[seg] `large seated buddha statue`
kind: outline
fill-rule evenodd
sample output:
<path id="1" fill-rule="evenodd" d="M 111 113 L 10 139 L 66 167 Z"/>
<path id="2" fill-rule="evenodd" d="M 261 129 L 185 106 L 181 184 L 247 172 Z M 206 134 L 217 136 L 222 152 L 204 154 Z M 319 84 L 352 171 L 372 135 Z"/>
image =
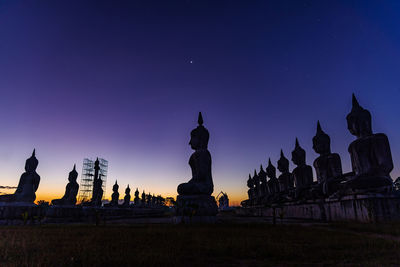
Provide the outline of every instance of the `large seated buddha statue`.
<path id="1" fill-rule="evenodd" d="M 38 165 L 38 161 L 35 155 L 35 150 L 33 150 L 32 156 L 26 160 L 25 167 L 25 172 L 21 176 L 19 181 L 18 186 L 14 194 L 4 195 L 0 195 L 0 202 L 25 202 L 33 204 L 36 198 L 35 192 L 37 191 L 40 181 L 40 176 L 36 173 L 36 169 Z"/>
<path id="2" fill-rule="evenodd" d="M 254 194 L 255 199 L 255 203 L 259 203 L 261 200 L 261 196 L 260 192 L 261 190 L 261 186 L 260 179 L 257 173 L 256 169 L 255 168 L 253 178 L 254 184 L 254 188 L 255 196 Z"/>
<path id="3" fill-rule="evenodd" d="M 198 122 L 198 127 L 191 132 L 191 138 L 189 143 L 192 149 L 196 150 L 191 156 L 189 160 L 189 164 L 192 170 L 192 177 L 187 183 L 183 183 L 179 185 L 177 190 L 179 195 L 196 195 L 200 194 L 205 195 L 212 195 L 214 187 L 211 172 L 211 155 L 207 148 L 209 139 L 209 133 L 207 129 L 203 126 L 203 119 L 201 113 L 199 113 Z"/>
<path id="4" fill-rule="evenodd" d="M 276 176 L 276 169 L 273 165 L 269 157 L 268 164 L 268 165 L 266 169 L 266 172 L 269 179 L 267 183 L 268 183 L 269 195 L 269 199 L 273 201 L 277 199 L 280 190 L 279 187 L 279 182 Z"/>
<path id="5" fill-rule="evenodd" d="M 260 188 L 259 192 L 260 200 L 261 204 L 267 198 L 269 194 L 267 180 L 267 175 L 265 171 L 263 169 L 262 164 L 260 167 L 260 170 L 258 174 L 259 179 L 260 183 Z"/>
<path id="6" fill-rule="evenodd" d="M 252 205 L 254 197 L 254 182 L 250 174 L 249 175 L 247 182 L 247 185 L 249 189 L 248 190 L 248 199 L 249 197 L 248 205 Z"/>
<path id="7" fill-rule="evenodd" d="M 373 134 L 371 123 L 371 115 L 369 111 L 361 107 L 353 93 L 352 100 L 352 110 L 346 117 L 349 132 L 358 138 L 350 144 L 348 148 L 350 155 L 354 176 L 349 178 L 345 185 L 348 192 L 361 192 L 365 193 L 370 192 L 390 192 L 393 186 L 393 182 L 390 176 L 393 166 L 392 156 L 388 139 L 386 135 L 382 133 Z"/>
<path id="8" fill-rule="evenodd" d="M 66 187 L 64 196 L 60 199 L 55 199 L 51 201 L 52 204 L 61 206 L 64 205 L 75 205 L 77 200 L 77 196 L 79 188 L 79 184 L 77 182 L 78 173 L 76 170 L 76 166 L 74 165 L 73 169 L 69 174 L 68 178 L 69 182 Z"/>
<path id="9" fill-rule="evenodd" d="M 338 190 L 339 183 L 343 180 L 342 167 L 341 160 L 339 154 L 331 152 L 330 141 L 330 137 L 323 131 L 318 120 L 317 125 L 317 130 L 316 135 L 312 138 L 313 143 L 313 147 L 314 151 L 320 155 L 320 156 L 315 159 L 313 165 L 315 169 L 317 178 L 318 186 L 320 191 L 322 195 L 327 196 L 333 193 Z"/>
<path id="10" fill-rule="evenodd" d="M 313 184 L 313 174 L 311 166 L 306 165 L 306 153 L 304 149 L 300 147 L 299 143 L 296 137 L 295 148 L 292 152 L 292 162 L 297 166 L 292 172 L 295 184 L 295 198 L 308 198 L 310 194 L 310 190 Z"/>
<path id="11" fill-rule="evenodd" d="M 289 196 L 291 192 L 292 192 L 294 188 L 294 184 L 293 177 L 289 170 L 289 161 L 284 155 L 283 151 L 281 150 L 280 154 L 280 158 L 277 163 L 278 170 L 281 172 L 280 176 L 278 177 L 279 185 L 279 192 L 284 196 Z"/>
<path id="12" fill-rule="evenodd" d="M 214 188 L 211 170 L 211 155 L 208 150 L 209 132 L 203 125 L 202 113 L 199 113 L 198 120 L 198 127 L 191 131 L 191 138 L 189 143 L 191 147 L 195 151 L 190 157 L 189 162 L 192 172 L 192 177 L 188 182 L 180 184 L 177 189 L 178 192 L 177 205 L 182 208 L 177 208 L 177 215 L 181 217 L 176 220 L 185 221 L 189 216 L 196 215 L 196 220 L 211 222 L 215 222 L 215 216 L 218 211 L 218 208 L 214 197 L 210 196 L 212 195 Z M 192 221 L 192 217 L 190 217 L 190 221 Z"/>

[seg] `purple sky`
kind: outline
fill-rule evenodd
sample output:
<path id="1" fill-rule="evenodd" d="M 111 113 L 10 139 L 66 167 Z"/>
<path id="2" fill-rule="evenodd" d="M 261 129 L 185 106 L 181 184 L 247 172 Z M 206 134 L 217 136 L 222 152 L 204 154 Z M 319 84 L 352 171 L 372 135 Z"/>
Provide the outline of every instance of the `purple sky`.
<path id="1" fill-rule="evenodd" d="M 209 148 L 212 155 L 215 192 L 226 191 L 233 201 L 245 199 L 247 175 L 261 164 L 266 165 L 269 156 L 276 163 L 281 147 L 289 157 L 296 135 L 307 152 L 307 160 L 310 165 L 317 155 L 311 149 L 317 119 L 331 138 L 333 151 L 341 154 L 345 172 L 351 170 L 347 146 L 354 139 L 347 130 L 345 117 L 351 108 L 351 93 L 355 92 L 361 105 L 372 112 L 374 132 L 385 132 L 389 136 L 395 167 L 391 177 L 400 177 L 400 139 L 399 135 L 400 67 L 400 2 L 396 1 L 161 1 L 0 1 L 0 162 L 1 166 L 0 185 L 16 185 L 27 157 L 35 147 L 39 161 L 38 173 L 42 176 L 37 199 L 62 195 L 70 169 L 76 163 L 80 174 L 83 158 L 99 156 L 109 160 L 109 174 L 106 197 L 111 193 L 111 185 L 118 179 L 122 194 L 126 184 L 151 192 L 175 196 L 177 184 L 190 179 L 190 169 L 187 162 L 192 152 L 188 144 L 190 130 L 196 127 L 197 113 L 202 110 L 205 123 L 211 134 Z"/>

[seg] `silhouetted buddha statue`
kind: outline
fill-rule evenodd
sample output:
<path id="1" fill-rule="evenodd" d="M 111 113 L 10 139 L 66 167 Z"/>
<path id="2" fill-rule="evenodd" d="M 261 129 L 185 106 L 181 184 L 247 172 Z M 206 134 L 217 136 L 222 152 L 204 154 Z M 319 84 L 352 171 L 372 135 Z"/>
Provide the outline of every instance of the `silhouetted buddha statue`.
<path id="1" fill-rule="evenodd" d="M 119 196 L 119 191 L 118 193 L 119 187 L 118 183 L 117 185 L 117 179 L 115 183 L 116 184 L 114 184 L 112 189 L 113 191 L 111 199 L 110 206 L 118 206 Z"/>
<path id="2" fill-rule="evenodd" d="M 247 185 L 249 189 L 248 192 L 249 201 L 252 202 L 252 201 L 254 197 L 254 182 L 250 174 L 249 173 L 249 177 L 247 181 Z"/>
<path id="3" fill-rule="evenodd" d="M 129 187 L 129 183 L 125 191 L 125 195 L 123 205 L 124 206 L 126 207 L 130 205 L 131 196 L 130 193 L 131 189 Z"/>
<path id="4" fill-rule="evenodd" d="M 281 149 L 280 158 L 277 163 L 278 170 L 282 173 L 281 174 L 278 178 L 279 184 L 279 191 L 283 193 L 284 194 L 288 194 L 294 187 L 294 183 L 292 174 L 289 171 L 289 161 L 284 155 L 282 150 Z"/>
<path id="5" fill-rule="evenodd" d="M 146 205 L 146 195 L 144 189 L 141 196 L 141 203 L 143 206 Z"/>
<path id="6" fill-rule="evenodd" d="M 179 195 L 200 195 L 198 194 L 211 195 L 213 192 L 213 182 L 211 172 L 211 157 L 210 153 L 207 148 L 209 139 L 209 133 L 207 129 L 203 126 L 203 119 L 201 113 L 199 113 L 198 120 L 199 126 L 191 132 L 191 139 L 189 143 L 195 151 L 191 156 L 189 160 L 189 164 L 192 170 L 192 177 L 189 182 L 180 184 L 177 191 L 178 191 Z"/>
<path id="7" fill-rule="evenodd" d="M 75 205 L 77 200 L 77 196 L 79 188 L 79 184 L 76 181 L 78 176 L 78 172 L 76 171 L 76 167 L 74 164 L 73 170 L 70 172 L 68 177 L 69 183 L 67 184 L 64 196 L 60 199 L 55 199 L 51 201 L 53 205 Z"/>
<path id="8" fill-rule="evenodd" d="M 267 176 L 270 178 L 268 182 L 268 187 L 271 197 L 275 197 L 279 192 L 279 182 L 276 176 L 276 169 L 272 164 L 270 158 L 268 161 L 268 165 L 266 169 Z"/>
<path id="9" fill-rule="evenodd" d="M 93 192 L 92 197 L 91 204 L 95 206 L 101 206 L 102 202 L 101 203 L 103 195 L 102 182 L 101 175 L 99 175 L 100 165 L 98 158 L 97 158 L 95 162 L 94 171 L 95 169 L 94 177 L 93 188 Z"/>
<path id="10" fill-rule="evenodd" d="M 212 195 L 214 188 L 211 170 L 211 163 L 212 165 L 211 155 L 207 148 L 209 139 L 209 132 L 203 125 L 203 119 L 200 111 L 198 118 L 198 127 L 191 131 L 191 138 L 189 144 L 195 151 L 190 157 L 189 162 L 192 172 L 192 178 L 186 183 L 180 184 L 177 189 L 178 192 L 177 201 L 176 217 L 174 217 L 175 222 L 192 222 L 196 221 L 201 222 L 208 222 L 213 223 L 217 220 L 215 216 L 218 212 L 218 208 L 215 199 Z"/>
<path id="11" fill-rule="evenodd" d="M 391 191 L 393 184 L 390 174 L 393 168 L 393 162 L 389 142 L 387 136 L 382 133 L 373 134 L 371 124 L 371 115 L 369 111 L 361 107 L 353 93 L 352 100 L 352 111 L 346 116 L 348 128 L 351 134 L 358 138 L 350 144 L 348 150 L 350 154 L 354 175 L 346 184 L 346 188 L 350 188 L 354 191 L 377 192 L 384 192 Z"/>
<path id="12" fill-rule="evenodd" d="M 264 171 L 262 165 L 260 165 L 260 170 L 258 174 L 259 179 L 260 183 L 260 191 L 259 189 L 260 198 L 263 199 L 263 198 L 268 196 L 268 193 L 267 176 L 266 172 Z"/>
<path id="13" fill-rule="evenodd" d="M 339 188 L 337 187 L 339 183 L 343 178 L 342 173 L 342 168 L 340 156 L 336 153 L 331 153 L 330 142 L 330 138 L 322 129 L 318 120 L 317 125 L 317 130 L 316 134 L 313 138 L 313 150 L 321 156 L 315 159 L 313 165 L 316 171 L 317 179 L 319 185 L 321 190 L 324 195 L 329 195 L 336 191 Z"/>
<path id="14" fill-rule="evenodd" d="M 139 203 L 140 201 L 138 188 L 137 188 L 134 195 L 135 195 L 134 202 L 135 205 L 139 205 Z"/>
<path id="15" fill-rule="evenodd" d="M 254 174 L 253 178 L 254 184 L 254 193 L 255 201 L 258 202 L 260 201 L 261 196 L 260 192 L 261 190 L 261 186 L 259 177 L 256 171 L 257 170 L 254 170 Z"/>
<path id="16" fill-rule="evenodd" d="M 0 202 L 26 202 L 33 203 L 36 198 L 35 192 L 38 188 L 40 180 L 40 176 L 36 173 L 36 169 L 38 165 L 38 161 L 35 155 L 35 150 L 33 150 L 32 156 L 26 160 L 25 167 L 25 172 L 21 175 L 18 186 L 14 194 L 4 195 L 0 195 Z"/>
<path id="17" fill-rule="evenodd" d="M 150 193 L 146 195 L 146 204 L 150 206 L 152 202 L 152 196 Z"/>
<path id="18" fill-rule="evenodd" d="M 295 148 L 292 152 L 292 162 L 297 166 L 292 173 L 296 187 L 295 189 L 296 197 L 300 197 L 304 196 L 307 197 L 308 192 L 313 183 L 313 174 L 311 166 L 306 165 L 306 154 L 305 150 L 300 147 L 297 137 L 296 139 Z"/>

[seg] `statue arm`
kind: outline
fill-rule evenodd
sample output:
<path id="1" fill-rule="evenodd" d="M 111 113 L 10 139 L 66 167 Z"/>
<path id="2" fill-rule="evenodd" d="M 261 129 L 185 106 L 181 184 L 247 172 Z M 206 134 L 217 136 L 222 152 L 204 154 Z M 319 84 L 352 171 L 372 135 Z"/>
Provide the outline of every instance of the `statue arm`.
<path id="1" fill-rule="evenodd" d="M 35 172 L 34 187 L 34 191 L 36 192 L 39 186 L 40 180 L 40 176 L 36 173 Z"/>
<path id="2" fill-rule="evenodd" d="M 393 169 L 393 162 L 389 143 L 388 139 L 386 135 L 382 135 L 382 136 L 374 147 L 374 155 L 378 164 L 379 169 L 383 170 L 385 174 L 389 174 Z"/>
<path id="3" fill-rule="evenodd" d="M 336 178 L 340 176 L 342 176 L 342 167 L 341 160 L 339 155 L 335 153 L 334 155 L 333 153 L 333 164 L 330 164 L 331 172 L 333 175 L 334 176 L 329 178 Z"/>

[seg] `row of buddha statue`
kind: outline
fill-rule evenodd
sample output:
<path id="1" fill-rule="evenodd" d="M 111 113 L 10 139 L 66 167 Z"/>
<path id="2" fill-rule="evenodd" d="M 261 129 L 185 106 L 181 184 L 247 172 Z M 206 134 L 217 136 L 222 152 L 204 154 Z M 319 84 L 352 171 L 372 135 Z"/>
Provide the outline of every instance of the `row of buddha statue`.
<path id="1" fill-rule="evenodd" d="M 247 206 L 290 201 L 331 197 L 340 197 L 350 194 L 381 193 L 390 193 L 394 185 L 389 173 L 393 170 L 393 164 L 389 142 L 387 136 L 382 133 L 373 134 L 371 124 L 371 115 L 369 111 L 360 106 L 354 94 L 352 98 L 352 109 L 346 118 L 349 132 L 357 138 L 349 145 L 348 150 L 350 154 L 353 172 L 343 173 L 340 155 L 331 152 L 330 137 L 322 129 L 318 120 L 316 134 L 312 140 L 314 151 L 320 155 L 312 163 L 318 180 L 314 182 L 312 167 L 306 164 L 306 152 L 300 145 L 296 137 L 295 147 L 292 153 L 292 161 L 296 166 L 290 174 L 289 167 L 289 162 L 281 149 L 280 158 L 276 164 L 281 174 L 277 177 L 275 168 L 269 159 L 265 172 L 261 166 L 259 173 L 255 169 L 253 178 L 250 174 L 247 182 L 249 199 L 241 203 Z"/>
<path id="2" fill-rule="evenodd" d="M 33 204 L 36 198 L 36 192 L 39 186 L 40 181 L 40 177 L 36 172 L 37 167 L 39 162 L 35 155 L 35 150 L 34 150 L 31 157 L 26 160 L 25 167 L 25 171 L 21 176 L 16 190 L 14 194 L 0 195 L 0 203 L 18 203 Z M 69 174 L 65 192 L 61 199 L 55 199 L 51 201 L 52 205 L 59 206 L 72 206 L 76 205 L 79 188 L 79 184 L 77 183 L 78 173 L 75 164 L 72 171 Z M 92 197 L 90 201 L 84 204 L 91 206 L 101 206 L 103 195 L 102 182 L 103 182 L 99 173 L 100 168 L 98 159 L 96 159 L 94 166 L 94 175 Z M 165 199 L 160 196 L 142 193 L 142 197 L 140 200 L 138 188 L 136 189 L 134 201 L 135 205 L 141 205 L 154 206 L 163 205 Z M 106 206 L 118 206 L 119 196 L 118 191 L 119 187 L 116 181 L 113 187 L 112 201 Z M 125 191 L 125 196 L 122 206 L 126 207 L 130 205 L 131 198 L 129 184 Z"/>
<path id="3" fill-rule="evenodd" d="M 165 199 L 160 195 L 157 196 L 149 194 L 147 194 L 143 191 L 140 199 L 139 195 L 140 195 L 138 188 L 136 188 L 134 200 L 133 201 L 135 206 L 160 206 L 164 205 Z M 129 184 L 125 190 L 125 196 L 122 205 L 119 205 L 119 191 L 118 193 L 119 186 L 117 182 L 117 180 L 113 186 L 113 192 L 111 197 L 111 201 L 107 204 L 104 206 L 109 207 L 116 207 L 120 206 L 125 207 L 129 207 L 131 202 L 131 198 Z"/>

